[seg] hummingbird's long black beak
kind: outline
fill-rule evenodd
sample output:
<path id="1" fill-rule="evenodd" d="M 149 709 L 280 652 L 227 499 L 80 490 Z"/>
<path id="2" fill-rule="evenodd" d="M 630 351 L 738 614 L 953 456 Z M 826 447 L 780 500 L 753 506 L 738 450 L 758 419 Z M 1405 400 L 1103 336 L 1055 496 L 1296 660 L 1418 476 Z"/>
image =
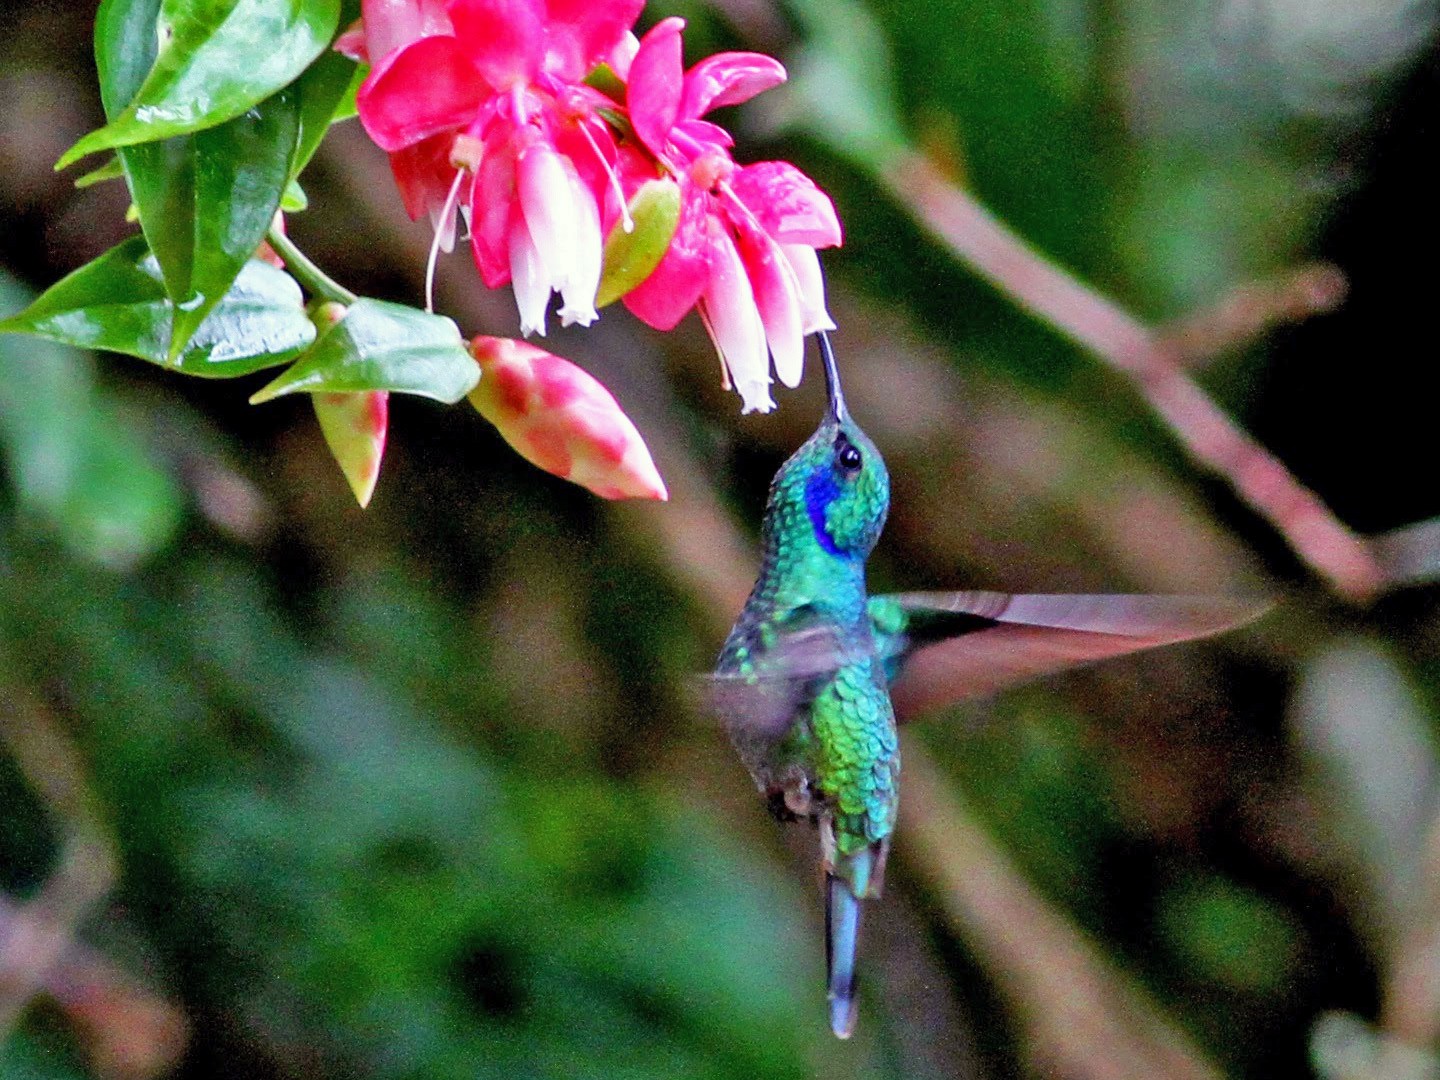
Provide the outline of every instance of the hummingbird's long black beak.
<path id="1" fill-rule="evenodd" d="M 821 357 L 824 369 L 830 408 L 830 417 L 838 423 L 848 419 L 848 412 L 844 398 L 835 356 L 826 332 L 822 330 L 816 332 Z"/>

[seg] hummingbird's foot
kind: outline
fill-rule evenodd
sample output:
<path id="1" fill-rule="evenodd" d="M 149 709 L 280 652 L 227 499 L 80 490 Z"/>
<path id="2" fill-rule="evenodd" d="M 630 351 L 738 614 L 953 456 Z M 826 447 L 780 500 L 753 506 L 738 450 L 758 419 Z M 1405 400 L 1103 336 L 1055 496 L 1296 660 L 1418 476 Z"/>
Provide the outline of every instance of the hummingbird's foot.
<path id="1" fill-rule="evenodd" d="M 793 823 L 802 820 L 800 816 L 790 809 L 787 800 L 787 793 L 781 789 L 772 789 L 767 794 L 767 808 L 771 816 L 777 821 L 783 824 Z"/>

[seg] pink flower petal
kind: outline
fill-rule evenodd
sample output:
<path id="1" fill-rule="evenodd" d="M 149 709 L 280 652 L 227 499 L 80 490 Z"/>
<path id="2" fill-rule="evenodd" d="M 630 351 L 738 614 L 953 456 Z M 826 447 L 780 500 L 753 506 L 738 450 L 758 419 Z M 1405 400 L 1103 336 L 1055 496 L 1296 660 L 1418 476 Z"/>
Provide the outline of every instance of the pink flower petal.
<path id="1" fill-rule="evenodd" d="M 567 169 L 571 190 L 575 229 L 571 241 L 572 258 L 568 275 L 560 287 L 563 303 L 559 313 L 564 327 L 578 323 L 583 326 L 590 326 L 599 317 L 594 304 L 601 276 L 603 239 L 600 228 L 599 210 L 594 196 L 572 167 Z"/>
<path id="2" fill-rule="evenodd" d="M 366 43 L 366 33 L 362 20 L 357 19 L 337 37 L 332 47 L 336 51 L 350 59 L 365 63 L 370 63 Z"/>
<path id="3" fill-rule="evenodd" d="M 696 141 L 714 147 L 728 149 L 734 146 L 734 138 L 727 130 L 716 124 L 697 119 L 679 121 L 674 127 Z"/>
<path id="4" fill-rule="evenodd" d="M 799 384 L 803 371 L 803 342 L 801 302 L 798 283 L 792 267 L 778 244 L 760 229 L 751 226 L 738 228 L 738 250 L 753 292 L 777 376 L 785 386 L 793 388 Z"/>
<path id="5" fill-rule="evenodd" d="M 511 277 L 521 326 L 521 332 L 524 337 L 536 332 L 543 337 L 546 333 L 546 317 L 551 291 L 551 280 L 546 271 L 541 254 L 523 220 L 517 216 L 512 225 L 508 239 Z"/>
<path id="6" fill-rule="evenodd" d="M 575 169 L 585 187 L 591 191 L 598 205 L 613 201 L 611 171 L 618 167 L 618 150 L 612 130 L 606 122 L 593 115 L 579 118 L 575 122 L 555 125 L 552 134 L 554 147 Z"/>
<path id="7" fill-rule="evenodd" d="M 544 58 L 545 0 L 450 0 L 448 9 L 457 37 L 473 64 L 493 90 L 504 90 L 517 83 L 532 81 L 541 71 Z"/>
<path id="8" fill-rule="evenodd" d="M 767 412 L 775 408 L 769 392 L 770 366 L 765 330 L 747 274 L 734 243 L 715 219 L 710 220 L 713 258 L 711 279 L 700 302 L 706 325 L 734 385 L 742 398 L 742 412 Z"/>
<path id="9" fill-rule="evenodd" d="M 450 133 L 445 132 L 390 154 L 390 164 L 407 213 L 413 221 L 439 209 L 445 201 L 456 170 L 448 158 L 454 139 Z"/>
<path id="10" fill-rule="evenodd" d="M 781 248 L 794 271 L 799 290 L 803 333 L 808 335 L 819 330 L 835 330 L 836 326 L 826 307 L 823 276 L 816 251 L 807 245 L 799 244 L 780 244 Z"/>
<path id="11" fill-rule="evenodd" d="M 373 63 L 381 61 L 392 51 L 423 37 L 452 34 L 452 26 L 445 9 L 445 0 L 363 0 L 361 26 L 363 30 L 365 51 Z M 338 40 L 335 48 L 340 49 L 342 43 Z"/>
<path id="12" fill-rule="evenodd" d="M 487 90 L 453 36 L 425 37 L 391 54 L 376 67 L 358 90 L 357 103 L 360 119 L 373 140 L 385 150 L 393 152 L 447 130 L 463 127 L 473 121 Z"/>
<path id="13" fill-rule="evenodd" d="M 546 52 L 545 67 L 548 72 L 568 81 L 579 82 L 622 41 L 637 19 L 644 5 L 644 0 L 547 0 L 548 18 L 545 41 Z"/>
<path id="14" fill-rule="evenodd" d="M 510 280 L 510 247 L 509 234 L 513 220 L 518 220 L 514 158 L 507 139 L 498 138 L 487 141 L 471 190 L 471 215 L 470 220 L 472 253 L 485 285 L 490 288 L 498 288 Z"/>
<path id="15" fill-rule="evenodd" d="M 548 141 L 537 136 L 521 149 L 517 158 L 517 181 L 520 204 L 527 227 L 537 249 L 548 280 L 556 286 L 568 279 L 574 255 L 573 248 L 577 228 L 573 193 L 562 158 Z"/>
<path id="16" fill-rule="evenodd" d="M 477 337 L 470 346 L 483 374 L 469 398 L 477 410 L 498 429 L 507 442 L 531 462 L 607 498 L 634 498 L 667 499 L 669 495 L 639 432 L 604 386 L 576 365 L 527 343 L 501 338 Z"/>
<path id="17" fill-rule="evenodd" d="M 685 24 L 683 19 L 672 17 L 663 20 L 646 34 L 631 65 L 627 87 L 627 107 L 632 125 L 641 141 L 656 155 L 664 155 L 668 134 L 678 118 L 683 84 L 681 32 Z"/>
<path id="18" fill-rule="evenodd" d="M 841 228 L 831 200 L 800 170 L 787 162 L 772 161 L 753 164 L 736 171 L 729 181 L 732 190 L 773 238 L 782 243 L 802 243 L 815 248 L 838 246 L 843 242 Z"/>
<path id="19" fill-rule="evenodd" d="M 612 185 L 607 184 L 602 192 L 601 209 L 602 234 L 608 236 L 622 216 L 620 210 L 622 198 L 627 204 L 643 184 L 663 174 L 651 156 L 632 142 L 628 141 L 618 145 L 615 161 L 615 171 L 620 181 L 620 190 L 616 191 Z"/>
<path id="20" fill-rule="evenodd" d="M 698 118 L 714 108 L 741 103 L 768 89 L 785 82 L 787 75 L 784 67 L 772 57 L 753 52 L 728 52 L 714 55 L 696 64 L 685 76 L 680 116 L 686 119 Z"/>
<path id="21" fill-rule="evenodd" d="M 711 240 L 708 230 L 708 196 L 691 185 L 682 185 L 682 201 L 680 218 L 670 246 L 654 271 L 639 285 L 625 294 L 622 301 L 631 312 L 652 327 L 664 331 L 672 330 L 695 304 L 707 286 L 711 275 Z"/>
<path id="22" fill-rule="evenodd" d="M 622 81 L 628 80 L 631 65 L 638 50 L 639 42 L 633 32 L 627 31 L 604 60 Z"/>

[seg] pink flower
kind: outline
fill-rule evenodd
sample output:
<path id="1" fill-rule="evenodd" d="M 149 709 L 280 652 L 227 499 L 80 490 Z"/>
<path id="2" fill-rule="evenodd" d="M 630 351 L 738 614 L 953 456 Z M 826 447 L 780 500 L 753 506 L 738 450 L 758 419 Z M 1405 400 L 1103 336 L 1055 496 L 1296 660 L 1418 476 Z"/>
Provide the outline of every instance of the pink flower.
<path id="1" fill-rule="evenodd" d="M 340 35 L 334 47 L 345 56 L 374 65 L 397 50 L 423 37 L 454 32 L 443 0 L 362 0 L 362 18 Z M 437 136 L 414 145 L 404 147 L 390 154 L 392 170 L 406 208 L 413 220 L 428 212 L 438 232 L 442 232 L 442 245 L 448 252 L 453 246 L 453 216 L 446 222 L 440 218 L 457 170 L 450 163 L 450 147 L 454 139 L 452 134 Z"/>
<path id="2" fill-rule="evenodd" d="M 668 493 L 641 436 L 610 393 L 599 382 L 575 364 L 521 341 L 484 336 L 475 338 L 470 349 L 482 369 L 482 377 L 469 397 L 476 408 L 523 457 L 545 470 L 574 482 L 607 499 L 636 498 L 668 500 Z"/>
<path id="3" fill-rule="evenodd" d="M 356 97 L 361 119 L 372 138 L 392 155 L 392 166 L 412 217 L 429 209 L 443 239 L 453 233 L 455 206 L 464 174 L 470 176 L 468 207 L 473 255 L 485 283 L 494 288 L 513 281 L 523 332 L 543 332 L 550 293 L 562 294 L 561 320 L 589 325 L 597 317 L 594 303 L 602 256 L 601 208 L 608 187 L 617 186 L 615 139 L 595 109 L 613 102 L 581 81 L 599 62 L 625 52 L 628 33 L 644 0 L 449 0 L 441 13 L 437 0 L 370 0 L 365 9 L 365 44 L 375 66 Z M 370 18 L 380 19 L 383 26 L 371 31 Z M 377 59 L 379 44 L 391 46 Z"/>
<path id="4" fill-rule="evenodd" d="M 768 411 L 775 406 L 769 394 L 771 358 L 780 381 L 791 388 L 801 380 L 804 334 L 834 327 L 825 308 L 824 289 L 816 249 L 839 245 L 843 236 L 831 201 L 808 177 L 787 162 L 765 162 L 737 168 L 730 155 L 731 137 L 720 127 L 701 119 L 711 108 L 740 103 L 785 80 L 785 69 L 774 59 L 755 53 L 723 53 L 682 71 L 681 19 L 670 17 L 653 28 L 641 42 L 628 70 L 627 107 L 637 137 L 682 188 L 682 210 L 674 241 L 653 274 L 623 298 L 632 312 L 655 328 L 670 329 L 695 305 L 720 353 L 728 376 L 742 396 L 744 411 Z"/>

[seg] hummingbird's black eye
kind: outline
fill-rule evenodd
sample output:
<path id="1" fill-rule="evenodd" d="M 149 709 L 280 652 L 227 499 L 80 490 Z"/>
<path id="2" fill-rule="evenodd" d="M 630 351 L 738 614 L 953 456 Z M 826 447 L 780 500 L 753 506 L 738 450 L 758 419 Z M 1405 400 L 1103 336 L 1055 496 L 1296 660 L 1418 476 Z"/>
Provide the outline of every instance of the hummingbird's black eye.
<path id="1" fill-rule="evenodd" d="M 837 460 L 841 468 L 849 472 L 857 471 L 861 467 L 863 460 L 862 452 L 855 446 L 847 441 L 842 441 L 838 447 Z"/>

